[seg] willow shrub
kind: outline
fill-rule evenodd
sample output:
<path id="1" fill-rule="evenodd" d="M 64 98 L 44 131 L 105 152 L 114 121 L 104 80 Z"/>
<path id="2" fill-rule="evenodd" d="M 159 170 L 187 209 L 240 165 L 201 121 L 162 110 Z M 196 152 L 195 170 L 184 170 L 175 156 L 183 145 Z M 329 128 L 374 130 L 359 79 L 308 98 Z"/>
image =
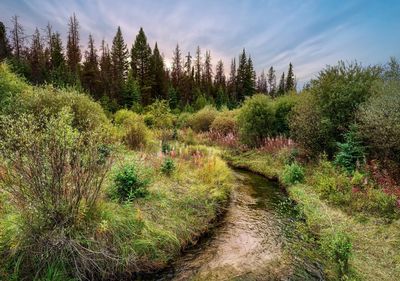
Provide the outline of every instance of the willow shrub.
<path id="1" fill-rule="evenodd" d="M 110 151 L 104 148 L 108 146 L 106 134 L 100 130 L 81 132 L 73 126 L 73 116 L 71 109 L 63 108 L 59 113 L 51 117 L 22 114 L 16 118 L 2 117 L 0 121 L 0 156 L 3 160 L 3 172 L 0 178 L 0 184 L 17 211 L 19 219 L 9 221 L 7 229 L 0 230 L 1 262 L 14 265 L 14 271 L 19 272 L 23 275 L 27 274 L 41 276 L 41 270 L 57 264 L 64 264 L 78 276 L 90 271 L 100 264 L 97 259 L 102 261 L 106 259 L 99 251 L 96 255 L 88 245 L 97 243 L 87 238 L 85 242 L 80 240 L 81 234 L 91 222 L 96 213 L 96 208 L 102 185 L 111 163 Z M 11 237 L 14 242 L 2 241 Z"/>
<path id="2" fill-rule="evenodd" d="M 209 131 L 211 125 L 217 116 L 218 114 L 218 110 L 211 106 L 206 106 L 197 112 L 190 118 L 189 123 L 191 128 L 196 132 L 204 132 Z"/>
<path id="3" fill-rule="evenodd" d="M 129 148 L 134 149 L 143 148 L 149 143 L 150 139 L 150 132 L 141 116 L 129 110 L 123 109 L 116 112 L 114 116 L 114 122 L 119 129 L 120 135 L 122 140 Z"/>

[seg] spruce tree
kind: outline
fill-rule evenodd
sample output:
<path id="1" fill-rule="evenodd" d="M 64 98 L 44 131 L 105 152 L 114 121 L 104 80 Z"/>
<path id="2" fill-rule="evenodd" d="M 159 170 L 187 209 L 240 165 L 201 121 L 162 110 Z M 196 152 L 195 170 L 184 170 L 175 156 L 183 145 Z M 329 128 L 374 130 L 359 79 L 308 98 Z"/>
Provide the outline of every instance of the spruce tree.
<path id="1" fill-rule="evenodd" d="M 268 85 L 269 91 L 268 89 L 269 94 L 271 97 L 275 97 L 276 95 L 276 76 L 274 68 L 271 66 L 268 72 L 268 78 L 267 76 Z"/>
<path id="2" fill-rule="evenodd" d="M 263 70 L 258 78 L 257 83 L 257 92 L 265 94 L 269 93 L 268 92 L 267 80 L 265 74 L 264 70 Z"/>
<path id="3" fill-rule="evenodd" d="M 277 95 L 275 96 L 280 96 L 285 94 L 286 90 L 285 77 L 285 73 L 283 72 L 281 76 L 278 88 Z"/>
<path id="4" fill-rule="evenodd" d="M 130 108 L 136 108 L 141 106 L 141 91 L 140 86 L 138 82 L 135 78 L 133 74 L 133 70 L 131 69 L 128 74 L 127 80 L 125 85 L 124 98 L 124 106 L 126 106 Z"/>
<path id="5" fill-rule="evenodd" d="M 171 76 L 172 82 L 175 89 L 175 90 L 180 88 L 182 80 L 183 75 L 182 56 L 180 49 L 178 43 L 173 53 L 172 63 L 172 67 Z"/>
<path id="6" fill-rule="evenodd" d="M 62 42 L 60 34 L 58 32 L 51 34 L 51 50 L 49 46 L 50 53 L 49 70 L 49 78 L 51 83 L 55 85 L 61 86 L 65 86 L 69 81 L 69 77 L 67 73 L 66 75 L 67 70 L 65 58 L 64 56 Z"/>
<path id="7" fill-rule="evenodd" d="M 166 82 L 166 76 L 164 66 L 164 62 L 163 58 L 160 53 L 158 47 L 157 43 L 156 41 L 155 45 L 151 59 L 152 63 L 153 85 L 152 89 L 153 93 L 153 98 L 158 99 L 165 99 L 167 98 L 166 87 L 167 83 Z"/>
<path id="8" fill-rule="evenodd" d="M 11 54 L 11 49 L 9 44 L 5 27 L 3 23 L 4 22 L 0 22 L 0 63 L 3 59 L 8 58 Z"/>
<path id="9" fill-rule="evenodd" d="M 228 83 L 228 94 L 229 98 L 230 106 L 231 107 L 235 106 L 237 102 L 237 89 L 236 64 L 236 60 L 234 57 L 231 62 L 230 73 Z"/>
<path id="10" fill-rule="evenodd" d="M 85 53 L 85 59 L 83 65 L 81 77 L 82 85 L 95 99 L 101 99 L 101 93 L 99 92 L 100 76 L 97 51 L 95 47 L 93 38 L 91 34 L 89 34 L 88 44 L 88 48 Z"/>
<path id="11" fill-rule="evenodd" d="M 245 88 L 245 96 L 250 96 L 254 94 L 255 93 L 256 81 L 256 74 L 254 70 L 253 63 L 251 57 L 252 56 L 249 56 L 246 67 L 246 71 Z"/>
<path id="12" fill-rule="evenodd" d="M 102 40 L 101 48 L 100 67 L 100 83 L 101 95 L 106 99 L 110 99 L 112 95 L 112 84 L 113 86 L 112 79 L 113 75 L 112 62 L 109 48 L 106 44 L 104 40 Z"/>
<path id="13" fill-rule="evenodd" d="M 74 12 L 73 16 L 70 17 L 68 25 L 69 26 L 67 42 L 67 64 L 70 71 L 72 75 L 74 84 L 79 82 L 78 80 L 79 76 L 81 56 L 81 51 L 79 43 L 80 38 L 79 37 L 79 24 Z"/>
<path id="14" fill-rule="evenodd" d="M 285 88 L 285 92 L 289 92 L 290 91 L 295 90 L 295 79 L 293 69 L 292 63 L 290 63 L 287 75 Z"/>
<path id="15" fill-rule="evenodd" d="M 241 103 L 244 99 L 246 95 L 246 80 L 248 76 L 247 58 L 246 53 L 244 48 L 242 53 L 239 57 L 239 65 L 237 71 L 237 81 L 236 79 L 237 85 L 237 102 Z"/>
<path id="16" fill-rule="evenodd" d="M 117 103 L 122 104 L 123 102 L 123 92 L 125 85 L 124 85 L 127 77 L 128 65 L 128 52 L 127 47 L 124 41 L 120 26 L 118 27 L 117 32 L 114 38 L 111 50 L 112 75 L 112 82 L 111 99 L 115 100 Z"/>
<path id="17" fill-rule="evenodd" d="M 15 16 L 12 17 L 12 28 L 10 32 L 11 34 L 11 38 L 13 54 L 17 61 L 20 61 L 24 51 L 25 45 L 25 40 L 24 29 L 20 23 L 19 22 L 19 17 L 15 15 Z"/>
<path id="18" fill-rule="evenodd" d="M 31 46 L 29 52 L 28 60 L 30 67 L 30 79 L 33 83 L 38 84 L 44 82 L 45 63 L 44 48 L 43 49 L 42 39 L 39 30 L 36 28 L 34 33 L 32 37 L 32 41 Z"/>
<path id="19" fill-rule="evenodd" d="M 226 86 L 226 78 L 224 72 L 224 68 L 223 61 L 221 60 L 219 60 L 216 66 L 216 71 L 214 81 L 215 87 L 218 89 L 220 87 L 225 90 Z"/>
<path id="20" fill-rule="evenodd" d="M 205 56 L 204 65 L 204 69 L 202 77 L 203 91 L 206 95 L 208 99 L 211 95 L 212 91 L 212 76 L 213 74 L 211 60 L 211 56 L 210 51 L 206 51 Z"/>
<path id="21" fill-rule="evenodd" d="M 151 62 L 152 51 L 147 41 L 147 38 L 144 32 L 142 27 L 141 27 L 133 45 L 131 51 L 131 66 L 133 77 L 139 82 L 140 90 L 141 88 L 142 101 L 145 105 L 149 104 L 153 101 L 152 94 L 152 86 L 153 82 Z"/>
<path id="22" fill-rule="evenodd" d="M 197 87 L 200 87 L 201 85 L 202 67 L 202 63 L 201 52 L 199 45 L 196 50 L 195 67 L 194 75 L 195 79 L 195 83 Z"/>

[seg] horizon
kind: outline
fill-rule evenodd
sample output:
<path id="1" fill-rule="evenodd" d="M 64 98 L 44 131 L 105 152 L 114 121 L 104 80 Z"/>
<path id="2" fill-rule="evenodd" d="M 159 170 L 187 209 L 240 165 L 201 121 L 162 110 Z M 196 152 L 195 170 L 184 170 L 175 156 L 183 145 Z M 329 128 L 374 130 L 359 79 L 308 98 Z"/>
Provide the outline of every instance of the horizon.
<path id="1" fill-rule="evenodd" d="M 211 1 L 160 1 L 156 2 L 120 1 L 115 5 L 115 1 L 88 1 L 76 0 L 65 3 L 57 1 L 13 1 L 7 0 L 0 3 L 0 7 L 4 12 L 0 19 L 9 28 L 12 15 L 18 15 L 27 35 L 31 35 L 37 26 L 41 32 L 48 22 L 52 25 L 54 30 L 60 32 L 65 47 L 68 17 L 75 13 L 80 25 L 80 45 L 83 52 L 86 48 L 88 35 L 93 34 L 97 50 L 103 38 L 110 46 L 118 26 L 121 27 L 125 42 L 130 49 L 140 28 L 143 27 L 152 49 L 156 41 L 168 67 L 175 47 L 178 43 L 184 57 L 189 52 L 194 55 L 196 47 L 200 46 L 203 56 L 206 50 L 210 50 L 214 69 L 217 61 L 223 59 L 226 75 L 228 75 L 231 59 L 237 58 L 243 48 L 252 56 L 257 75 L 271 66 L 275 68 L 278 78 L 282 72 L 286 73 L 289 62 L 293 64 L 299 87 L 307 82 L 326 66 L 336 64 L 339 60 L 348 61 L 357 61 L 365 65 L 386 63 L 391 56 L 400 57 L 400 37 L 390 36 L 400 30 L 400 21 L 396 19 L 400 8 L 400 1 L 387 1 L 380 3 L 373 1 L 327 1 L 323 3 L 316 1 L 288 1 L 284 6 L 278 1 L 235 1 L 235 5 L 229 5 L 234 1 L 226 0 L 215 3 Z M 203 6 L 210 10 L 204 13 Z"/>

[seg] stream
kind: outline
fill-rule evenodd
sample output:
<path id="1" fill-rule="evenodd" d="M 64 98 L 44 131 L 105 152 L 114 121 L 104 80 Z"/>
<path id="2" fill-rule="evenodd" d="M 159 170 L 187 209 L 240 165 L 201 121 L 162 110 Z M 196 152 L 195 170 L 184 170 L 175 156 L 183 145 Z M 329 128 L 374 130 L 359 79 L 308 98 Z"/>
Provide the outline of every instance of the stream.
<path id="1" fill-rule="evenodd" d="M 277 184 L 253 173 L 235 170 L 237 186 L 233 192 L 230 204 L 222 220 L 208 236 L 203 238 L 195 245 L 184 252 L 182 257 L 172 264 L 169 268 L 146 280 L 173 280 L 177 281 L 186 280 L 324 280 L 322 272 L 317 263 L 310 260 L 299 259 L 290 250 L 290 237 L 294 237 L 290 225 L 293 221 L 289 212 L 282 211 L 282 206 L 288 201 L 287 197 Z"/>

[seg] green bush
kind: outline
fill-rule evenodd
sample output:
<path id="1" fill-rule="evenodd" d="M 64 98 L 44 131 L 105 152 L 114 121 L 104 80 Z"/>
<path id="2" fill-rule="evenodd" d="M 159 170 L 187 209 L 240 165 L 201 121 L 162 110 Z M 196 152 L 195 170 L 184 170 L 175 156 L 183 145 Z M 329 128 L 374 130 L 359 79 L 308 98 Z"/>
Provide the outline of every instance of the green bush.
<path id="1" fill-rule="evenodd" d="M 143 175 L 139 173 L 137 165 L 133 163 L 133 164 L 124 165 L 117 171 L 113 177 L 114 187 L 111 193 L 111 195 L 114 199 L 118 199 L 120 202 L 131 201 L 136 198 L 145 197 L 148 193 L 147 187 L 151 181 Z"/>
<path id="2" fill-rule="evenodd" d="M 220 113 L 219 113 L 217 117 L 215 118 L 210 127 L 211 130 L 215 131 L 224 135 L 226 135 L 230 133 L 236 133 L 237 131 L 237 121 L 235 115 L 230 111 L 225 111 Z"/>
<path id="3" fill-rule="evenodd" d="M 137 149 L 146 146 L 149 142 L 150 137 L 150 133 L 141 116 L 131 111 L 123 109 L 116 112 L 114 116 L 114 122 L 118 127 L 120 131 L 120 135 L 123 141 L 129 148 L 133 149 Z"/>
<path id="4" fill-rule="evenodd" d="M 352 252 L 352 243 L 350 237 L 344 232 L 340 231 L 337 231 L 325 236 L 322 242 L 322 248 L 329 258 L 337 264 L 338 275 L 341 280 L 346 280 L 346 276 L 349 272 L 349 260 L 351 256 Z"/>
<path id="5" fill-rule="evenodd" d="M 351 130 L 345 134 L 345 143 L 338 143 L 339 148 L 337 153 L 334 159 L 334 164 L 343 168 L 348 174 L 352 174 L 355 170 L 358 164 L 362 164 L 360 162 L 364 160 L 364 148 L 361 143 L 357 138 L 354 130 Z"/>
<path id="6" fill-rule="evenodd" d="M 250 146 L 256 146 L 265 138 L 274 134 L 274 129 L 275 115 L 273 105 L 271 100 L 265 95 L 258 94 L 246 99 L 238 115 L 238 122 L 240 138 L 243 143 Z"/>
<path id="7" fill-rule="evenodd" d="M 337 142 L 343 142 L 343 137 L 355 120 L 356 113 L 359 107 L 373 94 L 372 87 L 379 78 L 382 70 L 378 67 L 363 67 L 357 63 L 346 64 L 340 61 L 336 66 L 329 66 L 320 72 L 317 78 L 313 80 L 309 88 L 310 96 L 307 97 L 308 101 L 301 99 L 295 107 L 290 127 L 292 131 L 293 136 L 297 142 L 316 154 L 325 151 L 330 157 L 337 151 Z"/>
<path id="8" fill-rule="evenodd" d="M 283 171 L 282 176 L 283 183 L 286 185 L 291 185 L 299 183 L 302 183 L 304 180 L 304 170 L 297 162 L 293 162 L 292 164 L 286 165 Z"/>
<path id="9" fill-rule="evenodd" d="M 5 63 L 0 63 L 0 112 L 11 110 L 15 110 L 15 108 L 9 108 L 13 101 L 16 95 L 26 90 L 30 90 L 30 86 L 21 78 L 17 75 L 12 72 L 9 66 Z"/>
<path id="10" fill-rule="evenodd" d="M 161 169 L 162 173 L 168 176 L 169 176 L 174 172 L 175 168 L 175 164 L 173 160 L 174 159 L 172 159 L 168 157 L 167 159 L 166 157 L 161 167 Z"/>
<path id="11" fill-rule="evenodd" d="M 359 135 L 366 143 L 369 149 L 370 154 L 375 157 L 383 160 L 386 158 L 393 160 L 400 164 L 400 81 L 391 81 L 393 82 L 381 83 L 375 88 L 375 95 L 370 98 L 360 109 L 358 113 L 358 129 Z"/>
<path id="12" fill-rule="evenodd" d="M 190 124 L 189 123 L 190 118 L 191 120 L 192 114 L 188 112 L 183 112 L 178 116 L 177 120 L 177 124 L 176 124 L 178 128 L 182 129 L 184 128 L 188 128 Z"/>
<path id="13" fill-rule="evenodd" d="M 191 128 L 196 132 L 205 132 L 209 130 L 212 123 L 217 116 L 218 112 L 214 107 L 210 106 L 206 106 L 200 110 L 193 115 L 190 119 L 189 123 Z"/>
<path id="14" fill-rule="evenodd" d="M 174 126 L 175 118 L 173 114 L 172 115 L 171 110 L 169 106 L 168 101 L 164 100 L 156 100 L 155 102 L 145 108 L 145 122 L 149 127 L 153 128 L 166 129 L 170 129 Z"/>
<path id="15" fill-rule="evenodd" d="M 299 99 L 299 95 L 295 93 L 292 94 L 284 95 L 276 98 L 274 101 L 275 121 L 275 134 L 279 135 L 290 136 L 289 121 L 289 117 L 294 107 L 297 103 Z"/>

